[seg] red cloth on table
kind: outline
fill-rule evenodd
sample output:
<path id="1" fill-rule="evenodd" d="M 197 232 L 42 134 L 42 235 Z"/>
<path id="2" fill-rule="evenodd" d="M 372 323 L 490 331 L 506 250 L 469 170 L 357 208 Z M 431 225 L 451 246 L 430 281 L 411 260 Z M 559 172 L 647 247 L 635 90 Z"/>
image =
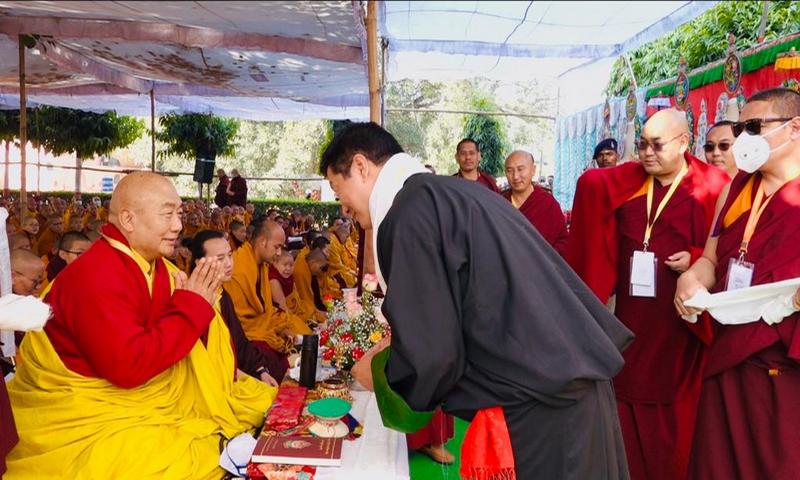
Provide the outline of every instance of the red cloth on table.
<path id="1" fill-rule="evenodd" d="M 452 416 L 446 414 L 437 408 L 430 422 L 420 430 L 412 434 L 407 434 L 407 445 L 410 450 L 417 450 L 426 446 L 432 445 L 434 446 L 443 445 L 454 436 L 454 421 Z"/>
<path id="2" fill-rule="evenodd" d="M 300 416 L 304 408 L 307 389 L 303 387 L 282 385 L 268 413 L 265 421 L 264 428 L 273 431 L 280 432 L 298 426 Z"/>
<path id="3" fill-rule="evenodd" d="M 710 349 L 699 402 L 698 419 L 689 472 L 689 479 L 744 478 L 779 480 L 797 479 L 800 460 L 800 343 L 799 314 L 795 313 L 776 324 L 769 325 L 762 321 L 741 325 L 717 325 L 714 343 Z M 800 232 L 800 179 L 795 179 L 777 192 L 762 214 L 749 245 L 746 261 L 754 263 L 753 286 L 800 276 L 800 250 L 796 247 Z M 753 196 L 761 176 L 741 173 L 734 179 L 717 227 L 718 241 L 717 290 L 723 290 L 730 258 L 737 256 Z M 744 198 L 743 191 L 751 197 Z"/>
<path id="4" fill-rule="evenodd" d="M 558 203 L 553 196 L 541 188 L 535 186 L 532 192 L 523 204 L 518 209 L 545 239 L 560 255 L 564 256 L 569 235 L 567 230 L 565 217 Z M 502 195 L 511 202 L 511 190 Z"/>
<path id="5" fill-rule="evenodd" d="M 163 262 L 155 261 L 155 272 L 151 295 L 146 281 L 137 263 L 128 255 L 114 248 L 104 239 L 100 239 L 88 250 L 60 273 L 46 300 L 53 308 L 53 315 L 44 329 L 55 350 L 68 369 L 85 376 L 105 379 L 122 388 L 133 388 L 141 385 L 184 358 L 207 329 L 214 316 L 214 311 L 210 304 L 200 296 L 187 290 L 180 290 L 170 293 L 169 274 Z M 127 245 L 127 241 L 115 226 L 107 224 L 102 228 L 105 235 Z M 83 301 L 75 301 L 86 296 L 89 291 L 90 299 Z"/>

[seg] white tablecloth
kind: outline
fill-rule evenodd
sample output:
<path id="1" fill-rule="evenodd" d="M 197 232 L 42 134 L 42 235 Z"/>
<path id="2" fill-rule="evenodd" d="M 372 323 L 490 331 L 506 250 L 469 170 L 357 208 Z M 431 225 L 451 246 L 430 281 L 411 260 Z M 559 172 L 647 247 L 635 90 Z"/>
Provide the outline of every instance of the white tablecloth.
<path id="1" fill-rule="evenodd" d="M 353 405 L 351 413 L 363 426 L 363 435 L 357 440 L 344 442 L 342 452 L 342 463 L 340 467 L 321 467 L 317 469 L 316 480 L 409 480 L 409 472 L 408 455 L 405 435 L 386 428 L 382 422 L 374 394 L 368 391 L 352 391 Z"/>

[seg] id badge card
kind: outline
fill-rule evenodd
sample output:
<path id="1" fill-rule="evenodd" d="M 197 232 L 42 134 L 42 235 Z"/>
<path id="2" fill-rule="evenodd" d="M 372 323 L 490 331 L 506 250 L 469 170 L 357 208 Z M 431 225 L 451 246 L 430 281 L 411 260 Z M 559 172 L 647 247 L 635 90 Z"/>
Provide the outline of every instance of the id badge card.
<path id="1" fill-rule="evenodd" d="M 754 264 L 749 262 L 744 261 L 737 258 L 730 258 L 726 282 L 726 291 L 741 289 L 750 287 L 751 285 L 754 269 Z"/>
<path id="2" fill-rule="evenodd" d="M 653 252 L 639 251 L 634 251 L 631 258 L 630 295 L 637 297 L 656 297 L 656 270 L 657 260 Z"/>

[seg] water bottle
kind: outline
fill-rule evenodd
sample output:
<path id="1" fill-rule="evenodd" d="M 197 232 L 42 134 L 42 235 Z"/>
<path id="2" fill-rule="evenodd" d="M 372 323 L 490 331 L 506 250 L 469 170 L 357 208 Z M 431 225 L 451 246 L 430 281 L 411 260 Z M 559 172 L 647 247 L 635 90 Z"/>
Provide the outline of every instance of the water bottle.
<path id="1" fill-rule="evenodd" d="M 301 350 L 301 357 L 299 381 L 300 385 L 312 390 L 315 386 L 317 369 L 317 358 L 319 339 L 315 333 L 310 335 L 304 335 Z"/>

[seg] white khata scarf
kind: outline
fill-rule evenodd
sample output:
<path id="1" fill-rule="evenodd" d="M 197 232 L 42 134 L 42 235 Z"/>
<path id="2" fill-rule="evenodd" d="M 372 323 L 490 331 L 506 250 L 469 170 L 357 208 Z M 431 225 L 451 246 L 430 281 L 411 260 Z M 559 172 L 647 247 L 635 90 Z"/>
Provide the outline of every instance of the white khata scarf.
<path id="1" fill-rule="evenodd" d="M 392 205 L 396 196 L 408 178 L 419 173 L 430 173 L 419 160 L 405 153 L 398 153 L 391 157 L 383 166 L 379 174 L 370 197 L 369 206 L 372 227 L 373 253 L 376 275 L 383 292 L 387 294 L 387 286 L 378 260 L 377 247 L 377 239 L 379 227 Z"/>

